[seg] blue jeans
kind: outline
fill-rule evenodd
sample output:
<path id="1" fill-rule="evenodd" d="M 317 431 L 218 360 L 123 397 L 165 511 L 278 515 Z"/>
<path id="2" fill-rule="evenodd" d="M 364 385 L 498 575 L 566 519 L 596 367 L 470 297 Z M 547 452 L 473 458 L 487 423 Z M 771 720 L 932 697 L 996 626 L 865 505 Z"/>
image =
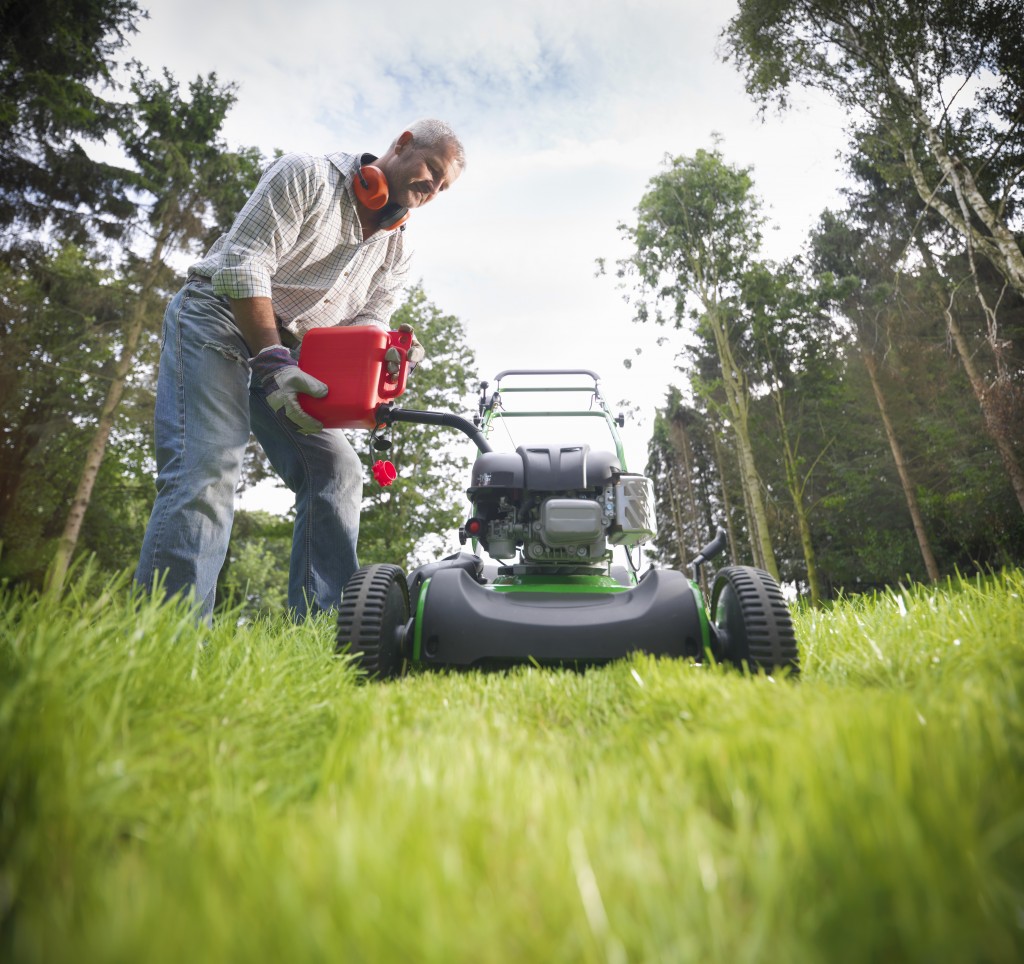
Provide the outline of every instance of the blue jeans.
<path id="1" fill-rule="evenodd" d="M 337 606 L 345 583 L 358 566 L 356 555 L 362 487 L 361 462 L 341 430 L 325 430 L 315 435 L 302 435 L 284 415 L 271 410 L 260 387 L 250 385 L 249 350 L 235 322 L 227 300 L 215 295 L 210 282 L 192 279 L 173 297 L 165 314 L 156 403 L 157 496 L 146 531 L 135 581 L 150 590 L 161 577 L 166 594 L 192 592 L 201 617 L 208 618 L 213 609 L 217 578 L 225 560 L 233 518 L 235 494 L 251 429 L 274 468 L 296 496 L 296 513 L 289 576 L 288 604 L 296 618 Z"/>

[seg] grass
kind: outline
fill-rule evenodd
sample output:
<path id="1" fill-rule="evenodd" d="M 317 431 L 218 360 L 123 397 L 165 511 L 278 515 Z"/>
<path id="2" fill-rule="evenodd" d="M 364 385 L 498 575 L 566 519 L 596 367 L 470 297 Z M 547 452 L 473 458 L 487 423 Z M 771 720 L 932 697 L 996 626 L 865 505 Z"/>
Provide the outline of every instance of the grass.
<path id="1" fill-rule="evenodd" d="M 0 607 L 0 959 L 13 962 L 492 961 L 1020 961 L 1024 953 L 1024 572 L 845 601 L 831 609 L 796 613 L 804 670 L 799 682 L 640 657 L 583 673 L 526 668 L 506 674 L 416 675 L 385 685 L 363 685 L 332 649 L 332 626 L 271 621 L 238 628 L 229 620 L 198 630 L 181 609 L 132 604 L 121 581 L 98 587 L 85 573 L 59 603 L 8 591 Z"/>

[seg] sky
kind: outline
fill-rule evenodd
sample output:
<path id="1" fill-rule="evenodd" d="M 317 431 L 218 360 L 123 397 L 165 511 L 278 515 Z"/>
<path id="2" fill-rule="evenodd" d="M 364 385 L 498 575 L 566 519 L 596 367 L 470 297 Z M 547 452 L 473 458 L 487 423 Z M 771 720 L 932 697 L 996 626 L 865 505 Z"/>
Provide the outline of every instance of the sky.
<path id="1" fill-rule="evenodd" d="M 637 324 L 613 277 L 596 275 L 596 261 L 628 255 L 618 225 L 635 219 L 634 209 L 665 158 L 712 148 L 717 135 L 726 162 L 750 169 L 769 221 L 763 254 L 775 260 L 797 254 L 822 209 L 839 204 L 844 117 L 834 105 L 812 92 L 798 97 L 788 113 L 760 118 L 736 68 L 720 57 L 720 34 L 736 4 L 693 0 L 527 0 L 500 4 L 487 0 L 394 1 L 379 5 L 340 0 L 140 0 L 149 12 L 128 52 L 155 71 L 166 67 L 182 82 L 212 71 L 237 85 L 237 102 L 223 127 L 228 146 L 319 153 L 337 150 L 380 152 L 416 117 L 440 116 L 459 133 L 467 152 L 467 168 L 454 187 L 411 218 L 405 238 L 414 255 L 412 273 L 437 308 L 462 320 L 482 379 L 508 368 L 567 367 L 596 370 L 612 406 L 623 400 L 640 409 L 623 431 L 629 468 L 642 472 L 653 415 L 671 383 L 684 384 L 674 364 L 678 333 L 659 347 L 657 337 L 672 333 Z M 291 500 L 278 497 L 258 506 L 284 512 Z M 265 488 L 244 506 L 252 509 L 265 495 Z"/>

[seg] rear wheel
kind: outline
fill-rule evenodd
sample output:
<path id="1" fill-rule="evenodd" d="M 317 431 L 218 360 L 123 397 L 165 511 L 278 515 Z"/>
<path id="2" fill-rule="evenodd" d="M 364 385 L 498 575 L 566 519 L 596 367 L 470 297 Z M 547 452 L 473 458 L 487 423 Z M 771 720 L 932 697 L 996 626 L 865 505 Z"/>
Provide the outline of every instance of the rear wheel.
<path id="1" fill-rule="evenodd" d="M 713 653 L 718 660 L 739 666 L 746 662 L 751 668 L 769 671 L 787 667 L 795 674 L 799 672 L 798 648 L 790 613 L 778 583 L 770 574 L 760 569 L 739 566 L 724 568 L 716 574 L 711 601 L 714 640 Z"/>
<path id="2" fill-rule="evenodd" d="M 401 675 L 405 656 L 405 630 L 409 615 L 409 597 L 405 574 L 400 567 L 388 564 L 376 564 L 358 570 L 346 584 L 338 613 L 336 645 L 336 652 L 349 652 L 355 657 L 354 664 L 372 678 L 387 679 Z"/>

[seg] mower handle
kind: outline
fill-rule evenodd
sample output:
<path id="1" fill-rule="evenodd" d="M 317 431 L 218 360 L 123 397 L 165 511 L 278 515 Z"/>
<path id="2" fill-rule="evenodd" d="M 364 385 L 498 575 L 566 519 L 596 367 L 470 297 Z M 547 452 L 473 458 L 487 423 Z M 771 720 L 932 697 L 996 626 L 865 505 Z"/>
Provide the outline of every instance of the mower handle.
<path id="1" fill-rule="evenodd" d="M 601 378 L 593 371 L 588 369 L 511 369 L 499 372 L 495 379 L 495 383 L 500 383 L 501 379 L 510 375 L 585 375 L 590 377 L 598 384 Z"/>
<path id="2" fill-rule="evenodd" d="M 726 530 L 718 525 L 714 539 L 703 548 L 691 563 L 692 576 L 695 582 L 697 580 L 700 567 L 723 551 L 727 547 L 728 538 Z"/>

